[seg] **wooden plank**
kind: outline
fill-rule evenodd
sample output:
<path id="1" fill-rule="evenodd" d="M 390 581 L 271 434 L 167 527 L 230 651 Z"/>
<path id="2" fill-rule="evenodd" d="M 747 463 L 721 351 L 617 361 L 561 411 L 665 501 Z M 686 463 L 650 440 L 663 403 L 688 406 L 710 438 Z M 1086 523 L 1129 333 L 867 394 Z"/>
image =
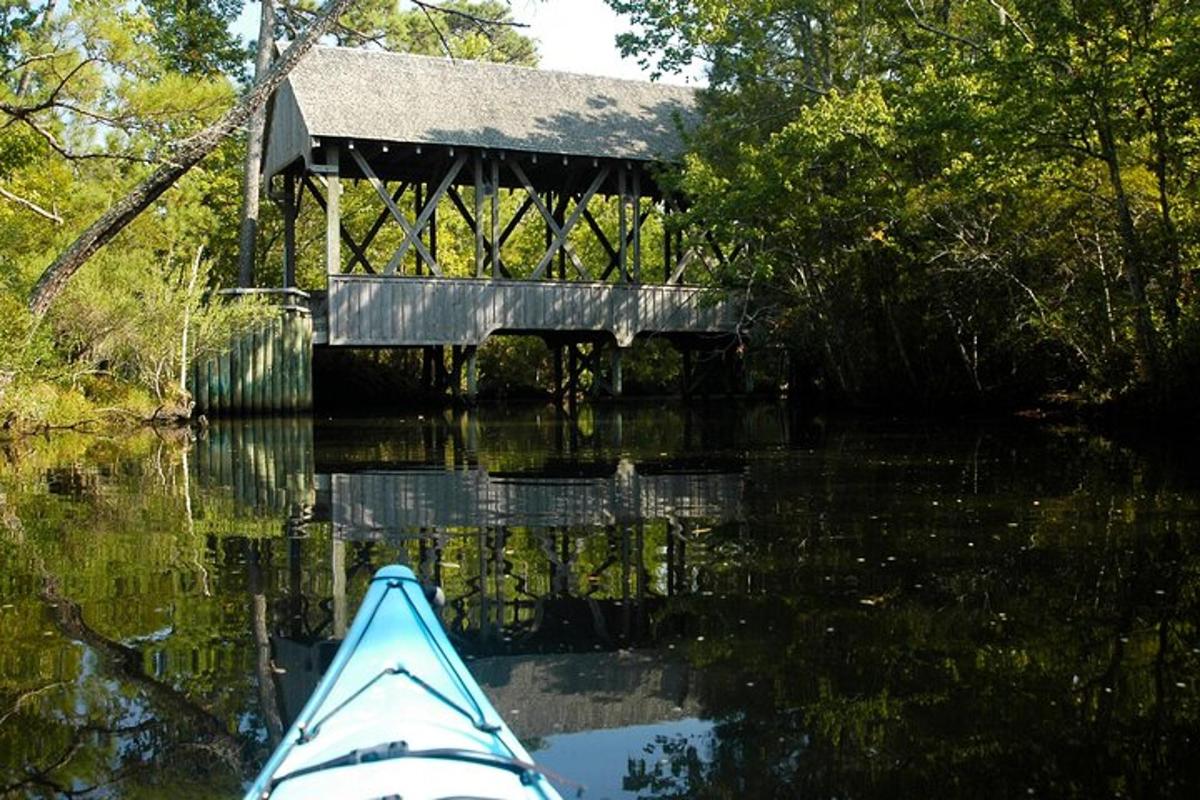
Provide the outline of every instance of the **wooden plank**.
<path id="1" fill-rule="evenodd" d="M 285 405 L 284 401 L 287 372 L 284 343 L 284 312 L 280 312 L 279 316 L 272 322 L 273 336 L 273 353 L 274 365 L 272 381 L 273 397 L 272 412 L 277 414 L 284 409 Z"/>
<path id="2" fill-rule="evenodd" d="M 475 212 L 472 226 L 475 237 L 475 276 L 481 279 L 484 275 L 484 232 L 482 227 L 483 197 L 484 190 L 482 153 L 474 152 L 474 204 Z"/>
<path id="3" fill-rule="evenodd" d="M 618 201 L 619 205 L 618 218 L 618 262 L 619 278 L 621 282 L 628 282 L 630 278 L 628 268 L 628 255 L 627 236 L 628 230 L 627 207 L 627 170 L 622 166 L 618 171 Z"/>
<path id="4" fill-rule="evenodd" d="M 225 347 L 218 356 L 218 409 L 224 413 L 228 413 L 232 410 L 231 371 L 232 352 L 230 347 Z"/>
<path id="5" fill-rule="evenodd" d="M 243 401 L 243 390 L 245 374 L 244 334 L 238 334 L 231 342 L 231 380 L 232 384 L 231 391 L 231 407 L 241 414 L 244 408 Z"/>
<path id="6" fill-rule="evenodd" d="M 284 220 L 283 269 L 283 288 L 295 287 L 296 253 L 295 226 L 298 208 L 296 200 L 297 184 L 295 175 L 290 172 L 284 175 L 284 194 L 282 212 Z"/>
<path id="7" fill-rule="evenodd" d="M 301 330 L 301 344 L 300 363 L 302 367 L 300 409 L 305 411 L 312 409 L 312 375 L 313 339 L 312 316 L 304 315 Z M 307 459 L 307 449 L 304 455 Z"/>
<path id="8" fill-rule="evenodd" d="M 642 214 L 641 208 L 642 204 L 641 187 L 641 167 L 635 167 L 633 174 L 633 196 L 634 208 L 632 237 L 633 261 L 633 283 L 641 283 L 641 230 L 645 218 Z"/>
<path id="9" fill-rule="evenodd" d="M 490 228 L 492 244 L 491 248 L 492 278 L 500 277 L 500 251 L 502 243 L 500 237 L 500 195 L 499 162 L 496 158 L 491 161 L 491 191 L 490 214 Z M 472 353 L 472 371 L 475 357 Z"/>
<path id="10" fill-rule="evenodd" d="M 341 273 L 341 226 L 340 203 L 341 196 L 340 177 L 340 152 L 337 145 L 330 145 L 326 152 L 326 164 L 333 170 L 326 176 L 327 196 L 325 200 L 326 210 L 326 268 L 328 276 Z"/>
<path id="11" fill-rule="evenodd" d="M 194 398 L 197 407 L 201 413 L 209 414 L 211 411 L 208 392 L 208 363 L 209 359 L 206 358 L 196 363 L 194 386 Z"/>

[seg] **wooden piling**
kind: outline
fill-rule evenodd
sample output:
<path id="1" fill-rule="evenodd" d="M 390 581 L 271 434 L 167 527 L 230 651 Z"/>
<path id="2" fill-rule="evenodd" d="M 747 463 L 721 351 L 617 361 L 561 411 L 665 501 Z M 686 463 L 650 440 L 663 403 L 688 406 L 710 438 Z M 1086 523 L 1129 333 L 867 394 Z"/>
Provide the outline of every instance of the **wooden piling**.
<path id="1" fill-rule="evenodd" d="M 274 317 L 233 338 L 225 349 L 216 354 L 197 360 L 190 371 L 190 390 L 196 405 L 196 412 L 211 415 L 234 415 L 273 414 L 310 410 L 312 401 L 311 372 L 312 338 L 312 317 L 303 306 L 288 305 L 279 307 Z"/>

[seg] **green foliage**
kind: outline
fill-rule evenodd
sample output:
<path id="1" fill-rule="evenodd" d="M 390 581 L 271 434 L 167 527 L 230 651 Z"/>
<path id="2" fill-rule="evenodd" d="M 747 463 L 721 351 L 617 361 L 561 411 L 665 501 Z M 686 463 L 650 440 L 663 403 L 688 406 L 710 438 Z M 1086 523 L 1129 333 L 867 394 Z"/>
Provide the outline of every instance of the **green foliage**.
<path id="1" fill-rule="evenodd" d="M 621 42 L 626 53 L 667 72 L 701 58 L 710 65 L 705 122 L 696 133 L 680 182 L 693 199 L 692 221 L 752 246 L 724 277 L 733 283 L 751 282 L 766 313 L 767 332 L 845 396 L 863 403 L 1028 401 L 1047 391 L 1080 391 L 1099 399 L 1142 392 L 1179 404 L 1194 396 L 1194 289 L 1186 268 L 1197 252 L 1197 197 L 1189 188 L 1195 169 L 1197 54 L 1200 13 L 1192 3 L 1115 0 L 1070 7 L 1044 3 L 978 4 L 847 3 L 834 0 L 747 0 L 698 4 L 677 0 L 610 0 L 637 25 Z"/>
<path id="2" fill-rule="evenodd" d="M 153 43 L 168 65 L 174 70 L 187 75 L 209 75 L 220 73 L 238 77 L 244 76 L 248 52 L 229 28 L 241 12 L 244 0 L 142 0 L 142 4 L 153 25 Z"/>

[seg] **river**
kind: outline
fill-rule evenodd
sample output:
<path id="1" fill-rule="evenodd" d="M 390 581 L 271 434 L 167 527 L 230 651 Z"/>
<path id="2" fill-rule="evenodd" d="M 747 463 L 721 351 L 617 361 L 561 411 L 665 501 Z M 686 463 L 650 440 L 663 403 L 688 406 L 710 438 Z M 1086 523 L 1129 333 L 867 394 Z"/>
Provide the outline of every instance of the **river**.
<path id="1" fill-rule="evenodd" d="M 1200 467 L 1188 442 L 1121 443 L 1083 429 L 1025 421 L 951 422 L 796 417 L 777 405 L 585 408 L 572 420 L 548 408 L 451 412 L 380 419 L 221 421 L 191 437 L 147 432 L 120 439 L 72 434 L 0 444 L 0 797 L 237 797 L 318 679 L 377 567 L 401 560 L 446 589 L 445 626 L 473 672 L 537 761 L 593 798 L 1197 797 L 1200 791 Z"/>

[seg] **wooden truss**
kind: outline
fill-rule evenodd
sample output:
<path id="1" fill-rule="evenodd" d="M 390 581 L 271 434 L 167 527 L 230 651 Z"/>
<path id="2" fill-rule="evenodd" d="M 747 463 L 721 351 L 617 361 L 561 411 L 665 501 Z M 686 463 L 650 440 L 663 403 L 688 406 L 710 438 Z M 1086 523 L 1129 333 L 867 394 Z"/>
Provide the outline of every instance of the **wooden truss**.
<path id="1" fill-rule="evenodd" d="M 701 266 L 711 274 L 741 253 L 740 247 L 728 255 L 711 233 L 687 233 L 671 223 L 684 210 L 678 200 L 669 196 L 661 199 L 643 194 L 643 167 L 630 162 L 577 159 L 560 187 L 536 183 L 538 155 L 446 148 L 450 157 L 427 161 L 446 165 L 439 175 L 401 181 L 389 186 L 366 151 L 380 145 L 323 144 L 324 162 L 311 167 L 308 173 L 287 175 L 281 203 L 285 220 L 285 286 L 295 285 L 295 220 L 303 193 L 311 195 L 326 217 L 326 268 L 329 274 L 346 274 L 360 268 L 369 275 L 398 276 L 407 256 L 415 252 L 417 274 L 445 275 L 437 253 L 439 209 L 447 206 L 461 217 L 474 239 L 474 273 L 477 278 L 514 279 L 517 271 L 504 261 L 502 249 L 533 211 L 545 230 L 545 248 L 524 279 L 643 284 L 647 278 L 643 243 L 645 223 L 657 212 L 663 220 L 662 273 L 657 282 L 682 286 L 692 265 Z M 382 207 L 359 239 L 342 220 L 341 183 L 349 175 L 367 180 Z M 378 235 L 388 224 L 398 225 L 403 235 L 385 264 L 374 263 L 369 255 Z M 572 241 L 572 234 L 584 226 L 604 253 L 604 263 L 588 265 Z M 619 197 L 615 236 L 606 231 L 593 208 L 597 197 Z M 503 220 L 502 193 L 525 195 L 507 220 Z M 411 191 L 415 198 L 410 213 L 401 207 L 402 197 Z M 342 245 L 349 251 L 349 260 L 343 265 Z M 463 187 L 474 189 L 470 197 L 464 196 Z"/>

